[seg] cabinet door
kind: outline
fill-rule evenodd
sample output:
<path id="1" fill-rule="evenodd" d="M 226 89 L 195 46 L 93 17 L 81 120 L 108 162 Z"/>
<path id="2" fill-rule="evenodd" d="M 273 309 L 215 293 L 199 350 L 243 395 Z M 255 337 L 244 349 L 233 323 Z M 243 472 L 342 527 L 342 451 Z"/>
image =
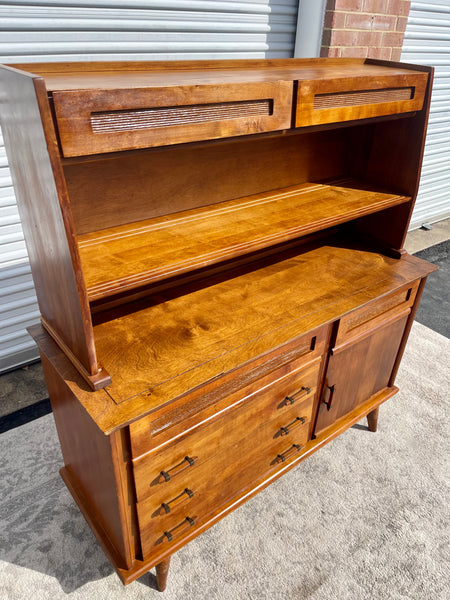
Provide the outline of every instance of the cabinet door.
<path id="1" fill-rule="evenodd" d="M 399 349 L 409 314 L 407 311 L 385 324 L 378 327 L 367 333 L 364 337 L 332 349 L 326 374 L 315 430 L 316 435 L 388 385 L 392 371 Z"/>

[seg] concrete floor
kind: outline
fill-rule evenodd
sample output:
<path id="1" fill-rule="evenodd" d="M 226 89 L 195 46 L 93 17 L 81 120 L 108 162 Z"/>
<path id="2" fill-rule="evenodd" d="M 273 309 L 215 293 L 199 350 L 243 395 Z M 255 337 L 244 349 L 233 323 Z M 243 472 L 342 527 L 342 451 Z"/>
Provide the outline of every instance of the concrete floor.
<path id="1" fill-rule="evenodd" d="M 433 229 L 428 231 L 423 229 L 416 229 L 408 233 L 405 243 L 405 248 L 409 254 L 413 254 L 447 240 L 450 240 L 450 218 L 433 224 Z"/>
<path id="2" fill-rule="evenodd" d="M 37 405 L 39 401 L 46 399 L 48 395 L 40 362 L 12 371 L 0 376 L 0 418 L 20 410 L 28 412 L 29 421 L 33 416 L 33 411 L 36 410 L 36 416 L 40 416 L 45 408 L 42 403 Z M 446 219 L 433 225 L 433 229 L 428 231 L 417 229 L 410 232 L 407 237 L 405 245 L 406 250 L 411 254 L 415 253 L 450 239 L 450 219 Z M 430 290 L 430 300 L 425 308 L 428 312 L 432 311 L 431 307 L 436 305 L 436 291 Z M 440 289 L 445 289 L 448 280 L 443 281 L 444 272 L 442 272 L 439 283 Z M 430 326 L 423 317 L 419 321 L 424 324 Z M 428 257 L 422 256 L 434 262 L 432 256 Z M 432 304 L 434 297 L 435 305 Z M 425 303 L 425 293 L 423 301 Z"/>

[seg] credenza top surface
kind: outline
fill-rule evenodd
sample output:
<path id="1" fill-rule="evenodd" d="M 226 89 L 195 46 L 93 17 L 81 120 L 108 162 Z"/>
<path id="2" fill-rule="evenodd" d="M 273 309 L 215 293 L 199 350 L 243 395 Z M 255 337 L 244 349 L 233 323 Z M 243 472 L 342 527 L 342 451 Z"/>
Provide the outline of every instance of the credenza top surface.
<path id="1" fill-rule="evenodd" d="M 131 309 L 106 312 L 94 326 L 96 342 L 101 351 L 104 366 L 111 375 L 113 384 L 93 393 L 73 370 L 61 374 L 99 427 L 107 433 L 162 407 L 185 392 L 262 354 L 339 317 L 434 270 L 434 266 L 407 254 L 400 260 L 384 256 L 365 248 L 330 239 L 328 244 L 314 244 L 301 252 L 289 251 L 290 256 L 280 262 L 261 264 L 259 269 L 234 273 L 235 277 L 228 281 L 213 281 L 175 297 L 153 296 L 153 302 L 137 301 Z M 325 264 L 333 266 L 332 272 L 324 269 Z M 34 338 L 39 337 L 39 332 L 30 331 Z M 273 322 L 268 328 L 267 314 Z M 298 284 L 299 280 L 305 283 L 301 289 Z"/>
<path id="2" fill-rule="evenodd" d="M 351 78 L 355 79 L 362 78 L 408 75 L 422 71 L 393 65 L 373 64 L 360 59 L 335 60 L 331 59 L 281 59 L 277 60 L 182 61 L 166 61 L 66 63 L 47 63 L 13 64 L 8 66 L 44 78 L 48 92 L 90 89 L 124 89 L 148 87 L 165 87 L 189 85 L 218 85 L 228 83 L 239 83 L 285 81 L 302 81 L 326 79 L 337 80 Z"/>

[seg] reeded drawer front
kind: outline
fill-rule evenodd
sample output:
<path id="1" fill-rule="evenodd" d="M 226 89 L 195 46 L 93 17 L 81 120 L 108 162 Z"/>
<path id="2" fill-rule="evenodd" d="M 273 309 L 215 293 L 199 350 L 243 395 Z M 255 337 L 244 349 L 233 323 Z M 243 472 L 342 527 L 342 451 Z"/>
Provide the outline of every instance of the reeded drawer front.
<path id="1" fill-rule="evenodd" d="M 189 142 L 250 134 L 287 128 L 291 127 L 293 82 L 289 81 L 255 83 L 185 86 L 106 90 L 54 91 L 53 98 L 60 139 L 64 156 L 68 157 Z"/>
<path id="2" fill-rule="evenodd" d="M 382 116 L 393 114 L 416 111 L 422 109 L 428 74 L 412 73 L 378 77 L 367 77 L 307 80 L 299 81 L 295 123 L 296 127 L 322 124 Z"/>
<path id="3" fill-rule="evenodd" d="M 224 452 L 229 453 L 234 445 L 240 445 L 244 439 L 262 435 L 257 442 L 266 445 L 283 436 L 281 434 L 275 438 L 261 433 L 269 422 L 271 430 L 275 428 L 273 435 L 282 427 L 291 425 L 292 430 L 301 423 L 292 423 L 297 416 L 309 420 L 309 403 L 316 393 L 321 359 L 317 359 L 308 366 L 294 373 L 285 374 L 278 371 L 278 378 L 272 373 L 270 383 L 262 379 L 260 388 L 241 391 L 229 409 L 208 420 L 188 433 L 178 437 L 158 450 L 133 460 L 136 491 L 138 501 L 155 494 L 159 498 L 160 490 L 164 487 L 171 493 L 180 487 L 178 481 L 183 480 L 185 475 L 196 477 L 196 473 L 213 457 Z M 302 414 L 294 415 L 297 410 L 301 410 Z"/>
<path id="4" fill-rule="evenodd" d="M 189 532 L 232 498 L 249 489 L 266 475 L 276 470 L 300 454 L 308 439 L 313 405 L 313 397 L 309 397 L 297 406 L 291 405 L 287 411 L 247 432 L 241 431 L 242 438 L 238 440 L 234 435 L 228 436 L 226 431 L 222 431 L 222 435 L 225 439 L 221 452 L 213 456 L 198 466 L 186 469 L 170 485 L 169 481 L 157 485 L 151 495 L 137 504 L 137 509 L 144 556 L 162 544 L 168 544 Z M 234 426 L 230 422 L 229 430 Z"/>

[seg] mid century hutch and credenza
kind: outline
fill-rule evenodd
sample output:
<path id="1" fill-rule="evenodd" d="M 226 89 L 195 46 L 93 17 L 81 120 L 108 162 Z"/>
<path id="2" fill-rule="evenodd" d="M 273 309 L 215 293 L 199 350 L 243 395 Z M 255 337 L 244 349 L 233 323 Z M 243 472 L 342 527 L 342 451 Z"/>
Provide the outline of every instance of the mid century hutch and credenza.
<path id="1" fill-rule="evenodd" d="M 129 583 L 156 565 L 159 589 L 165 588 L 170 557 L 175 551 L 366 415 L 371 432 L 376 430 L 379 405 L 397 392 L 394 381 L 425 281 L 435 267 L 404 252 L 403 245 L 418 186 L 430 96 L 432 68 L 361 59 L 74 63 L 18 65 L 1 68 L 1 121 L 43 322 L 30 330 L 39 347 L 65 464 L 61 475 L 123 582 Z"/>

